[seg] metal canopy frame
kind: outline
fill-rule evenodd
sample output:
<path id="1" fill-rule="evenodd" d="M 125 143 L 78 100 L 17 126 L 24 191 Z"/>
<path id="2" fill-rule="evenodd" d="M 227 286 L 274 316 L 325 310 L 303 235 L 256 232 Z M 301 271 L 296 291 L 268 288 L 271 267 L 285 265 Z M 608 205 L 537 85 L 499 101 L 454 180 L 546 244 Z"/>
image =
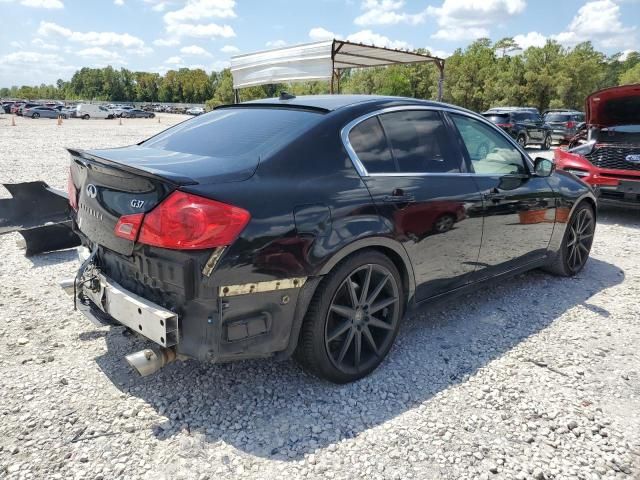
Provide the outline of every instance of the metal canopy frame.
<path id="1" fill-rule="evenodd" d="M 343 71 L 348 69 L 424 63 L 434 63 L 439 71 L 438 100 L 442 100 L 443 92 L 445 60 L 434 56 L 402 50 L 374 46 L 337 39 L 291 46 L 232 57 L 231 71 L 234 78 L 234 94 L 236 102 L 240 100 L 238 89 L 250 86 L 289 81 L 329 80 L 331 94 L 340 92 L 340 82 Z"/>

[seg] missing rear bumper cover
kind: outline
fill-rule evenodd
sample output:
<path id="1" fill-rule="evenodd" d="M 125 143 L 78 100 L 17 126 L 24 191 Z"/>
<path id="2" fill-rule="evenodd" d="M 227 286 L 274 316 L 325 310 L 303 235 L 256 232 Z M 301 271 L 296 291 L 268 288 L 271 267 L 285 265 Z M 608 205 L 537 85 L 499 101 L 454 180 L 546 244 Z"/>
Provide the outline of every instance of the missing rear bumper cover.
<path id="1" fill-rule="evenodd" d="M 243 284 L 224 286 L 219 286 L 219 297 L 225 297 L 275 291 L 299 288 L 305 284 L 307 277 L 297 277 L 293 278 Z"/>

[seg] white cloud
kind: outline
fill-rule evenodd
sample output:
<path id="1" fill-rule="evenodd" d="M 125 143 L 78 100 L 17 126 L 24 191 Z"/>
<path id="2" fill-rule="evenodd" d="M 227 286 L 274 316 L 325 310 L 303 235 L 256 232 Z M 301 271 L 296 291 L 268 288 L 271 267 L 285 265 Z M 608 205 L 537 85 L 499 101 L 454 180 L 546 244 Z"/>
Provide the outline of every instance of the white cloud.
<path id="1" fill-rule="evenodd" d="M 30 85 L 34 84 L 34 78 L 38 78 L 38 83 L 51 83 L 60 77 L 64 78 L 72 74 L 78 67 L 66 64 L 64 58 L 58 54 L 29 51 L 20 51 L 0 56 L 0 67 L 8 67 L 6 68 L 0 68 L 0 85 L 4 86 L 19 85 L 25 84 Z"/>
<path id="2" fill-rule="evenodd" d="M 168 38 L 166 39 L 160 38 L 153 41 L 153 44 L 157 46 L 163 47 L 167 47 L 176 46 L 180 44 L 180 40 L 177 38 Z"/>
<path id="3" fill-rule="evenodd" d="M 178 65 L 182 64 L 183 61 L 181 57 L 179 56 L 172 56 L 165 60 L 165 64 L 174 65 Z"/>
<path id="4" fill-rule="evenodd" d="M 186 4 L 181 8 L 177 10 L 168 11 L 163 17 L 166 31 L 171 34 L 177 36 L 208 37 L 215 37 L 230 38 L 236 36 L 233 28 L 229 25 L 220 25 L 216 23 L 201 23 L 214 18 L 228 19 L 236 17 L 235 8 L 235 0 L 187 0 Z"/>
<path id="5" fill-rule="evenodd" d="M 407 13 L 401 10 L 405 4 L 404 0 L 363 0 L 361 7 L 364 13 L 355 19 L 354 23 L 361 26 L 378 25 L 392 25 L 400 23 L 406 23 L 412 25 L 423 23 L 427 16 L 427 10 L 413 14 Z"/>
<path id="6" fill-rule="evenodd" d="M 352 42 L 391 48 L 398 49 L 412 49 L 412 47 L 409 43 L 402 41 L 394 41 L 385 36 L 375 33 L 370 30 L 363 30 L 347 36 L 346 40 Z"/>
<path id="7" fill-rule="evenodd" d="M 36 8 L 55 9 L 60 9 L 64 8 L 64 3 L 60 0 L 21 0 L 20 4 L 24 6 Z"/>
<path id="8" fill-rule="evenodd" d="M 611 0 L 596 0 L 588 2 L 580 8 L 566 30 L 551 37 L 563 44 L 570 46 L 589 40 L 604 48 L 632 48 L 637 46 L 636 26 L 625 27 L 622 22 L 620 7 Z"/>
<path id="9" fill-rule="evenodd" d="M 329 40 L 337 38 L 341 36 L 324 28 L 320 27 L 315 27 L 310 30 L 308 34 L 310 38 L 315 41 Z"/>
<path id="10" fill-rule="evenodd" d="M 443 50 L 437 49 L 435 49 L 429 46 L 425 47 L 424 47 L 429 53 L 430 55 L 441 58 L 445 58 L 449 57 L 452 53 Z"/>
<path id="11" fill-rule="evenodd" d="M 524 35 L 520 34 L 513 37 L 515 41 L 522 50 L 525 50 L 530 47 L 542 47 L 546 44 L 547 38 L 543 35 L 537 32 L 533 31 Z"/>
<path id="12" fill-rule="evenodd" d="M 58 45 L 57 45 L 53 43 L 48 43 L 41 39 L 42 38 L 35 37 L 31 42 L 33 46 L 47 50 L 57 50 L 59 49 Z"/>
<path id="13" fill-rule="evenodd" d="M 41 22 L 37 32 L 40 36 L 62 36 L 74 42 L 85 44 L 91 46 L 118 46 L 130 49 L 135 50 L 135 53 L 148 53 L 143 40 L 127 33 L 122 34 L 113 32 L 76 32 L 51 22 Z"/>
<path id="14" fill-rule="evenodd" d="M 101 47 L 91 47 L 76 52 L 78 56 L 94 59 L 100 59 L 105 60 L 109 62 L 115 63 L 126 64 L 126 63 L 120 54 L 108 50 Z"/>
<path id="15" fill-rule="evenodd" d="M 237 53 L 241 50 L 237 47 L 232 45 L 226 45 L 221 48 L 220 49 L 221 52 L 230 54 Z"/>
<path id="16" fill-rule="evenodd" d="M 178 36 L 185 36 L 209 38 L 216 37 L 228 38 L 235 37 L 235 33 L 232 27 L 228 25 L 220 25 L 213 23 L 208 24 L 170 24 L 166 26 L 166 31 L 171 34 Z"/>
<path id="17" fill-rule="evenodd" d="M 489 28 L 523 12 L 526 6 L 525 0 L 444 0 L 440 7 L 429 6 L 426 11 L 426 15 L 436 17 L 439 29 L 432 37 L 438 39 L 453 41 L 486 37 L 490 35 Z"/>
<path id="18" fill-rule="evenodd" d="M 619 61 L 623 62 L 627 60 L 628 56 L 632 53 L 636 52 L 638 50 L 629 49 L 627 49 L 623 51 L 618 59 Z"/>
<path id="19" fill-rule="evenodd" d="M 182 54 L 196 56 L 205 56 L 210 57 L 212 56 L 208 51 L 201 47 L 196 45 L 189 45 L 191 46 L 186 46 L 181 48 L 180 51 Z"/>
<path id="20" fill-rule="evenodd" d="M 279 39 L 280 40 L 267 41 L 265 45 L 269 48 L 279 48 L 283 47 L 287 45 L 287 42 L 283 40 Z"/>
<path id="21" fill-rule="evenodd" d="M 114 4 L 117 6 L 123 6 L 124 4 L 124 0 L 114 0 Z"/>

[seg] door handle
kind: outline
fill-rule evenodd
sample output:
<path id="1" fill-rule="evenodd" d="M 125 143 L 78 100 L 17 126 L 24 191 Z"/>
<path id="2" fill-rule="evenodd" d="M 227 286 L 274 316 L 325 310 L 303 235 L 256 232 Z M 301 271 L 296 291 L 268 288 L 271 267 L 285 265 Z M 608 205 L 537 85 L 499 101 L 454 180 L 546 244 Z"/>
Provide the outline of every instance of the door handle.
<path id="1" fill-rule="evenodd" d="M 507 198 L 506 194 L 505 194 L 498 192 L 489 192 L 483 194 L 483 198 L 487 200 L 491 200 L 495 202 L 506 199 Z"/>
<path id="2" fill-rule="evenodd" d="M 387 203 L 404 203 L 413 202 L 415 198 L 413 195 L 388 195 L 383 197 L 383 201 Z"/>

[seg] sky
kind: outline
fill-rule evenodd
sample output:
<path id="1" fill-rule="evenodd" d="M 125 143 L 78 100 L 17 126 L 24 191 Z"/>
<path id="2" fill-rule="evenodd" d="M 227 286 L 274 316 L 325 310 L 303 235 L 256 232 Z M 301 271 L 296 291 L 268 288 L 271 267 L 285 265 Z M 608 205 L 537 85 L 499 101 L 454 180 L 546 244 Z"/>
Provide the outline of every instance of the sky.
<path id="1" fill-rule="evenodd" d="M 207 71 L 218 70 L 228 66 L 230 57 L 237 54 L 332 38 L 341 38 L 363 43 L 404 49 L 427 48 L 433 54 L 444 57 L 480 37 L 489 37 L 494 41 L 507 36 L 514 37 L 521 47 L 542 46 L 547 39 L 554 39 L 568 47 L 590 39 L 596 48 L 608 54 L 640 49 L 640 0 L 0 0 L 0 87 L 53 83 L 59 78 L 68 80 L 74 71 L 84 66 L 126 68 L 136 71 L 153 71 L 161 73 L 180 67 L 203 68 Z"/>

